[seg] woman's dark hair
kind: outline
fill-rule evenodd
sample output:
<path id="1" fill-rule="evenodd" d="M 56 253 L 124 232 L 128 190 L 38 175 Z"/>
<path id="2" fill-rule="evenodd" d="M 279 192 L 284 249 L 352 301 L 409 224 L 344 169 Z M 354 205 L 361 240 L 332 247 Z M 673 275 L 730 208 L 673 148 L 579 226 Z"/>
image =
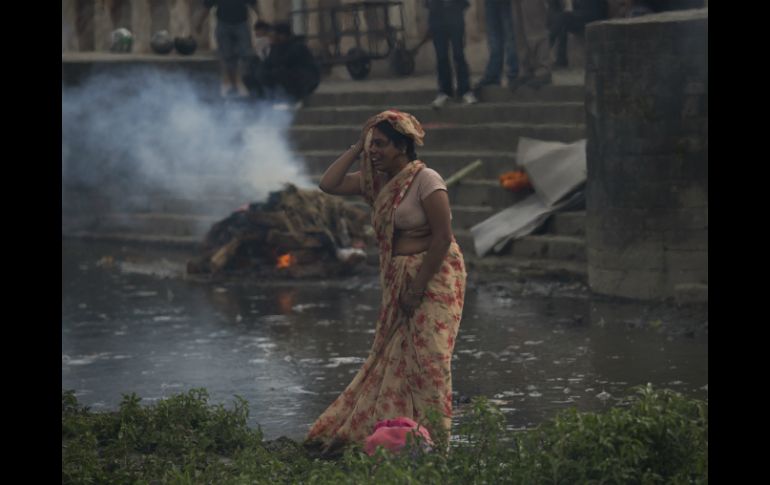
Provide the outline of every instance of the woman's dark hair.
<path id="1" fill-rule="evenodd" d="M 410 161 L 416 160 L 417 156 L 413 139 L 397 131 L 388 120 L 382 120 L 374 126 L 376 128 L 384 134 L 397 148 L 401 150 L 405 149 L 406 154 Z"/>

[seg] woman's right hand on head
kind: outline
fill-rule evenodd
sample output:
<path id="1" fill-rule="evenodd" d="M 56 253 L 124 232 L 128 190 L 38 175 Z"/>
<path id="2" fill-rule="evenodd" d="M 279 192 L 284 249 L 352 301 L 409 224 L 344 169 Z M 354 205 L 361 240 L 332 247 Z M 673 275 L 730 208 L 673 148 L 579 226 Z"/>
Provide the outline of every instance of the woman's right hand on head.
<path id="1" fill-rule="evenodd" d="M 377 124 L 377 115 L 371 117 L 364 123 L 358 144 L 359 144 L 362 149 L 366 148 L 365 147 L 367 132 Z"/>

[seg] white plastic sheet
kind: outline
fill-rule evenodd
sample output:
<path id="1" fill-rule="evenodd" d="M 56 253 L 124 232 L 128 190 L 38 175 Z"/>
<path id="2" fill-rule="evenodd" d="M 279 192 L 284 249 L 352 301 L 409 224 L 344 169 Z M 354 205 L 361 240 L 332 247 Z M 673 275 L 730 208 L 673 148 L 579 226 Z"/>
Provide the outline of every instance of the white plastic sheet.
<path id="1" fill-rule="evenodd" d="M 535 191 L 546 206 L 553 206 L 565 196 L 586 181 L 587 172 L 586 151 L 586 139 L 569 144 L 557 142 L 543 141 L 522 137 L 519 141 L 517 153 L 517 162 L 528 175 Z"/>
<path id="2" fill-rule="evenodd" d="M 482 256 L 493 250 L 500 251 L 510 241 L 530 234 L 548 219 L 552 213 L 574 205 L 583 199 L 583 193 L 575 190 L 586 181 L 586 139 L 569 144 L 536 140 L 522 137 L 519 142 L 517 156 L 518 163 L 527 173 L 536 193 L 481 222 L 471 228 L 477 255 Z"/>

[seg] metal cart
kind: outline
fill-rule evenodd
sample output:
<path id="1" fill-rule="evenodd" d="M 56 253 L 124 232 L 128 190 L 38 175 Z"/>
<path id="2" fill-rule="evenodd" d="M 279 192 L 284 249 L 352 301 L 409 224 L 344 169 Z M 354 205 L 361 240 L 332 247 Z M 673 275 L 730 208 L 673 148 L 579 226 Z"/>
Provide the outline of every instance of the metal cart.
<path id="1" fill-rule="evenodd" d="M 410 50 L 406 48 L 403 5 L 402 1 L 367 0 L 326 8 L 310 8 L 290 11 L 291 21 L 296 30 L 306 38 L 313 51 L 317 61 L 324 68 L 329 69 L 334 65 L 345 64 L 352 79 L 361 80 L 367 77 L 371 69 L 371 61 L 389 58 L 391 70 L 398 75 L 405 76 L 414 72 L 416 49 Z M 391 9 L 397 9 L 400 20 L 400 26 L 392 25 Z M 347 44 L 347 52 L 343 53 L 343 44 Z M 311 24 L 314 33 L 309 35 Z"/>

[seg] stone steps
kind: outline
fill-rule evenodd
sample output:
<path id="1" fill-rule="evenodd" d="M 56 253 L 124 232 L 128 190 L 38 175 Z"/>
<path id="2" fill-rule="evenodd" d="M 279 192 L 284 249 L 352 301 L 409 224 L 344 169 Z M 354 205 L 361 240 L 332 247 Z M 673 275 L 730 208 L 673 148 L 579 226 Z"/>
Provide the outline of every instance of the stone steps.
<path id="1" fill-rule="evenodd" d="M 100 230 L 92 231 L 81 231 L 65 232 L 62 237 L 84 240 L 107 242 L 111 242 L 141 246 L 165 247 L 193 251 L 199 247 L 201 243 L 201 238 L 193 236 L 176 236 L 164 234 L 147 234 L 133 231 L 127 232 L 109 232 Z"/>
<path id="2" fill-rule="evenodd" d="M 557 120 L 562 123 L 583 124 L 585 119 L 584 105 L 583 101 L 573 102 L 515 102 L 481 103 L 474 105 L 451 105 L 438 111 L 427 104 L 391 106 L 402 111 L 408 112 L 415 116 L 428 131 L 443 124 L 459 124 L 464 125 L 484 123 L 494 120 L 518 120 L 534 124 L 544 124 Z M 363 105 L 345 106 L 311 106 L 297 111 L 293 122 L 294 126 L 313 125 L 357 125 L 383 109 L 380 105 Z"/>
<path id="3" fill-rule="evenodd" d="M 466 256 L 466 267 L 470 275 L 477 273 L 506 275 L 506 277 L 533 278 L 556 278 L 575 281 L 587 282 L 587 267 L 585 262 L 544 259 L 526 259 L 510 256 L 489 256 L 482 258 L 470 258 Z"/>
<path id="4" fill-rule="evenodd" d="M 450 151 L 418 150 L 416 155 L 430 167 L 436 170 L 446 178 L 479 158 L 484 164 L 466 177 L 463 181 L 478 179 L 497 179 L 502 173 L 517 169 L 515 151 L 490 151 L 486 150 L 466 151 Z M 312 174 L 317 174 L 318 178 L 333 161 L 342 154 L 345 148 L 341 149 L 321 150 L 311 150 L 299 152 L 299 156 L 303 158 L 308 171 Z"/>
<path id="5" fill-rule="evenodd" d="M 228 216 L 229 212 L 214 214 L 139 212 L 122 212 L 120 213 L 109 213 L 101 216 L 84 219 L 78 223 L 74 218 L 69 219 L 70 231 L 85 229 L 92 231 L 101 230 L 107 232 L 142 232 L 150 234 L 166 234 L 174 236 L 202 235 L 216 222 Z M 479 222 L 495 214 L 499 210 L 489 206 L 463 205 L 452 205 L 452 227 L 457 232 L 466 231 Z M 565 234 L 574 237 L 578 237 L 582 231 L 580 227 L 575 227 Z M 366 205 L 352 197 L 350 200 L 358 203 L 359 207 L 366 208 Z M 580 224 L 576 221 L 570 225 Z M 555 216 L 562 217 L 561 213 Z M 566 223 L 556 223 L 562 225 Z"/>
<path id="6" fill-rule="evenodd" d="M 449 198 L 453 213 L 458 210 L 462 212 L 467 207 L 479 208 L 486 207 L 496 212 L 512 205 L 529 195 L 531 191 L 512 192 L 501 187 L 498 180 L 478 179 L 465 179 L 448 188 Z M 467 220 L 463 218 L 463 227 L 469 227 L 479 221 L 474 220 L 478 209 L 472 209 L 474 216 Z M 357 196 L 346 197 L 349 202 L 358 203 L 363 203 L 361 198 Z M 311 177 L 314 182 L 319 182 L 321 175 Z M 443 176 L 447 179 L 447 172 L 443 172 Z"/>
<path id="7" fill-rule="evenodd" d="M 529 235 L 514 241 L 498 255 L 509 255 L 515 257 L 527 259 L 547 259 L 571 261 L 586 261 L 585 240 L 581 237 L 547 233 Z M 472 235 L 469 229 L 454 229 L 455 238 L 466 255 L 476 255 Z"/>
<path id="8" fill-rule="evenodd" d="M 586 227 L 586 211 L 570 211 L 553 214 L 548 220 L 544 226 L 544 232 L 558 235 L 578 237 L 581 238 L 585 237 Z"/>
<path id="9" fill-rule="evenodd" d="M 207 196 L 205 200 L 170 196 L 163 194 L 144 196 L 129 196 L 122 201 L 123 211 L 132 213 L 173 214 L 217 217 L 222 218 L 246 203 L 251 202 L 234 196 Z"/>
<path id="10" fill-rule="evenodd" d="M 466 152 L 481 148 L 488 151 L 499 151 L 513 153 L 517 150 L 519 136 L 551 141 L 573 142 L 585 137 L 585 126 L 581 124 L 536 124 L 509 122 L 489 122 L 463 126 L 456 125 L 440 126 L 431 129 L 426 138 L 426 147 L 450 151 L 454 150 Z M 344 150 L 360 137 L 361 125 L 334 125 L 308 125 L 292 126 L 289 131 L 290 142 L 294 149 L 301 152 L 308 150 Z"/>
<path id="11" fill-rule="evenodd" d="M 426 84 L 404 87 L 395 82 L 378 84 L 356 83 L 347 88 L 319 90 L 306 101 L 305 107 L 296 112 L 289 133 L 290 144 L 314 181 L 360 134 L 361 124 L 371 115 L 391 106 L 412 113 L 423 123 L 427 131 L 426 145 L 417 151 L 420 158 L 446 178 L 476 160 L 482 159 L 482 166 L 450 189 L 454 229 L 458 242 L 463 249 L 470 269 L 514 275 L 554 275 L 585 280 L 585 212 L 568 212 L 552 215 L 540 232 L 515 241 L 500 255 L 476 257 L 469 228 L 522 199 L 530 193 L 513 193 L 500 188 L 498 178 L 501 173 L 517 169 L 516 154 L 519 137 L 568 142 L 586 137 L 583 85 L 552 85 L 536 90 L 524 86 L 514 93 L 502 87 L 487 87 L 480 94 L 481 103 L 469 106 L 453 102 L 436 111 L 429 104 L 437 93 Z M 158 193 L 147 196 L 127 196 L 121 204 L 63 229 L 66 236 L 196 249 L 210 226 L 247 202 L 229 194 L 212 194 L 204 201 Z M 226 186 L 219 178 L 230 178 L 230 174 L 211 173 L 193 176 L 189 183 L 198 186 Z M 376 264 L 377 248 L 368 248 L 369 260 Z M 347 198 L 366 208 L 358 197 Z"/>
<path id="12" fill-rule="evenodd" d="M 547 234 L 540 235 L 530 235 L 512 242 L 509 251 L 510 255 L 521 258 L 534 259 L 546 259 L 582 262 L 586 262 L 586 250 L 584 238 Z"/>
<path id="13" fill-rule="evenodd" d="M 428 105 L 435 97 L 437 93 L 435 89 L 424 89 L 404 90 L 398 88 L 398 84 L 394 83 L 394 89 L 388 90 L 365 91 L 361 90 L 342 92 L 316 92 L 306 100 L 306 107 L 331 106 L 356 106 L 361 105 L 378 106 L 382 109 L 395 106 L 414 105 Z M 496 86 L 483 88 L 478 98 L 485 103 L 514 102 L 534 102 L 538 101 L 559 102 L 583 102 L 585 97 L 584 85 L 549 85 L 538 89 L 534 89 L 525 86 L 512 92 L 506 88 Z M 458 103 L 451 102 L 447 107 L 462 106 Z"/>
<path id="14" fill-rule="evenodd" d="M 161 237 L 194 237 L 200 239 L 214 223 L 224 218 L 227 214 L 219 216 L 194 214 L 166 213 L 151 212 L 147 213 L 116 213 L 112 212 L 91 223 L 85 230 L 92 232 L 99 232 L 115 234 L 138 234 Z"/>

